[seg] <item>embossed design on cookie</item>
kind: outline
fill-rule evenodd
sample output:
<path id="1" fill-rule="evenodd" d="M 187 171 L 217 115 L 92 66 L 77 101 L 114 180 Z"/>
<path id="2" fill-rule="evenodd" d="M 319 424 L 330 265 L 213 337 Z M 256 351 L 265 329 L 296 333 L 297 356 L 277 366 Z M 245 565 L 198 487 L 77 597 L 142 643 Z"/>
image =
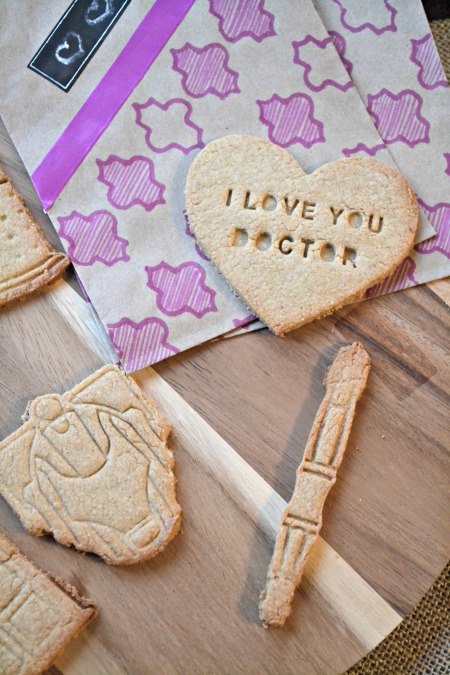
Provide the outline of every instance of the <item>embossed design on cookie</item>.
<path id="1" fill-rule="evenodd" d="M 422 199 L 418 198 L 419 203 L 427 215 L 436 232 L 435 236 L 415 246 L 415 250 L 423 254 L 429 254 L 434 252 L 438 252 L 450 259 L 450 203 L 441 202 L 431 206 L 425 203 Z"/>
<path id="2" fill-rule="evenodd" d="M 346 91 L 353 86 L 353 82 L 343 74 L 342 81 L 337 81 L 323 76 L 322 60 L 325 50 L 334 51 L 331 36 L 320 41 L 311 35 L 307 35 L 302 41 L 294 41 L 292 45 L 294 49 L 294 62 L 303 68 L 303 78 L 306 85 L 309 89 L 315 92 L 320 92 L 328 86 L 333 86 L 342 91 Z M 315 47 L 316 54 L 313 54 L 311 46 Z M 316 66 L 318 73 L 313 72 Z"/>
<path id="3" fill-rule="evenodd" d="M 156 363 L 179 352 L 179 349 L 168 342 L 169 328 L 163 320 L 157 317 L 149 317 L 138 323 L 124 316 L 119 322 L 107 324 L 109 337 L 125 369 L 129 372 L 133 372 L 145 366 Z"/>
<path id="4" fill-rule="evenodd" d="M 371 156 L 375 156 L 380 150 L 386 149 L 386 145 L 383 143 L 377 144 L 371 148 L 364 143 L 359 143 L 353 148 L 342 148 L 342 154 L 347 157 L 361 153 Z"/>
<path id="5" fill-rule="evenodd" d="M 259 42 L 268 37 L 276 35 L 274 27 L 274 15 L 264 9 L 264 0 L 209 0 L 209 8 L 210 13 L 219 19 L 219 31 L 224 39 L 230 42 L 234 43 L 245 37 L 249 37 Z"/>
<path id="6" fill-rule="evenodd" d="M 0 616 L 0 667 L 3 675 L 40 673 L 48 669 L 64 648 L 96 614 L 96 609 L 91 601 L 78 595 L 75 589 L 55 580 L 35 567 L 4 535 L 0 534 L 0 583 L 1 593 Z"/>
<path id="7" fill-rule="evenodd" d="M 330 30 L 328 33 L 335 48 L 339 55 L 340 59 L 343 64 L 349 75 L 351 75 L 353 68 L 353 64 L 345 56 L 347 44 L 345 38 L 341 34 L 336 31 Z"/>
<path id="8" fill-rule="evenodd" d="M 37 397 L 28 408 L 29 419 L 22 427 L 0 444 L 1 492 L 16 511 L 27 529 L 38 535 L 50 532 L 59 543 L 102 556 L 109 564 L 130 564 L 145 560 L 161 552 L 179 529 L 181 511 L 175 496 L 174 458 L 166 443 L 170 427 L 153 402 L 146 398 L 135 383 L 117 366 L 107 365 L 63 395 L 54 394 Z"/>
<path id="9" fill-rule="evenodd" d="M 301 143 L 304 147 L 309 148 L 316 143 L 325 142 L 325 137 L 323 131 L 323 123 L 314 117 L 314 104 L 310 96 L 306 94 L 293 94 L 285 99 L 274 93 L 268 101 L 256 100 L 260 110 L 259 120 L 268 128 L 268 136 L 271 141 L 284 148 L 296 143 Z"/>
<path id="10" fill-rule="evenodd" d="M 99 170 L 98 180 L 108 186 L 107 198 L 110 204 L 116 208 L 122 210 L 130 208 L 135 205 L 140 205 L 147 211 L 151 211 L 159 204 L 165 204 L 163 197 L 165 186 L 156 180 L 153 163 L 149 158 L 141 156 L 134 156 L 127 160 L 120 158 L 115 155 L 110 155 L 107 160 L 103 161 L 99 159 L 96 160 Z"/>
<path id="11" fill-rule="evenodd" d="M 187 42 L 181 49 L 170 49 L 173 56 L 173 70 L 181 74 L 182 78 L 182 87 L 187 94 L 194 98 L 200 98 L 210 94 L 216 95 L 222 100 L 233 93 L 241 93 L 238 84 L 238 73 L 228 67 L 229 55 L 224 46 L 218 43 L 211 43 L 199 49 Z"/>
<path id="12" fill-rule="evenodd" d="M 156 304 L 159 310 L 169 316 L 178 316 L 186 313 L 190 313 L 199 318 L 210 312 L 218 312 L 214 299 L 217 292 L 207 286 L 205 270 L 197 262 L 186 262 L 174 267 L 163 261 L 158 265 L 153 267 L 149 266 L 145 267 L 148 277 L 147 286 L 156 292 Z"/>
<path id="13" fill-rule="evenodd" d="M 265 627 L 283 625 L 290 614 L 295 591 L 301 580 L 308 556 L 321 528 L 323 507 L 329 491 L 336 481 L 337 472 L 343 458 L 354 417 L 356 405 L 366 385 L 371 365 L 370 358 L 361 343 L 355 343 L 339 351 L 325 378 L 326 393 L 318 411 L 306 445 L 303 458 L 297 470 L 293 494 L 283 514 L 268 572 L 265 590 L 261 593 L 260 618 Z"/>
<path id="14" fill-rule="evenodd" d="M 397 142 L 402 142 L 412 148 L 421 143 L 429 143 L 430 124 L 421 113 L 423 100 L 415 91 L 407 89 L 395 94 L 386 89 L 382 89 L 376 94 L 368 96 L 367 108 L 372 117 L 379 132 L 385 143 L 390 144 Z"/>
<path id="15" fill-rule="evenodd" d="M 372 31 L 377 36 L 387 32 L 396 32 L 397 28 L 395 24 L 395 18 L 398 11 L 386 0 L 372 0 L 373 4 L 378 4 L 379 9 L 384 5 L 385 11 L 385 15 L 378 26 L 364 20 L 366 14 L 364 4 L 347 0 L 333 0 L 339 8 L 341 25 L 354 34 L 367 29 Z"/>
<path id="16" fill-rule="evenodd" d="M 61 275 L 70 262 L 67 256 L 54 250 L 35 221 L 25 207 L 22 199 L 13 187 L 8 178 L 0 168 L 0 307 L 22 296 L 30 293 L 49 283 Z"/>
<path id="17" fill-rule="evenodd" d="M 76 210 L 67 216 L 61 216 L 57 217 L 60 227 L 58 233 L 60 237 L 68 242 L 68 254 L 74 263 L 84 266 L 89 266 L 99 261 L 109 267 L 121 261 L 128 262 L 130 258 L 126 251 L 129 242 L 124 238 L 118 236 L 117 229 L 118 222 L 114 215 L 105 210 L 98 210 L 85 217 Z"/>
<path id="18" fill-rule="evenodd" d="M 411 39 L 411 51 L 410 58 L 411 62 L 418 66 L 417 80 L 424 89 L 432 90 L 440 86 L 447 88 L 448 85 L 432 35 L 429 33 L 419 40 Z"/>
<path id="19" fill-rule="evenodd" d="M 186 214 L 184 214 L 185 220 L 186 225 L 185 232 L 187 235 L 195 240 L 195 237 L 190 227 L 189 221 Z M 195 249 L 198 255 L 203 259 L 208 261 L 209 259 L 201 250 L 197 244 L 196 242 L 195 245 Z"/>
<path id="20" fill-rule="evenodd" d="M 136 116 L 136 124 L 145 130 L 145 139 L 149 148 L 157 153 L 163 153 L 172 149 L 177 149 L 186 155 L 194 149 L 204 147 L 202 140 L 203 130 L 191 120 L 192 108 L 191 103 L 179 98 L 171 99 L 164 104 L 151 97 L 145 104 L 132 103 Z M 176 133 L 176 139 L 173 138 Z"/>
<path id="21" fill-rule="evenodd" d="M 417 265 L 411 256 L 407 256 L 403 262 L 398 266 L 394 273 L 380 283 L 373 286 L 365 292 L 365 297 L 367 298 L 376 297 L 407 288 L 418 284 L 419 282 L 415 279 L 414 274 Z"/>

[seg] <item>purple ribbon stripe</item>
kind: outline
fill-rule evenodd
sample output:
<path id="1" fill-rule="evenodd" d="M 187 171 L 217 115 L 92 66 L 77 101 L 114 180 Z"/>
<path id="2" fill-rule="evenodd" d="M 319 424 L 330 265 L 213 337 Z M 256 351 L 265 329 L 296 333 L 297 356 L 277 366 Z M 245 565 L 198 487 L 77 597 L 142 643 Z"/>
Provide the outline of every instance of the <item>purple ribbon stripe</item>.
<path id="1" fill-rule="evenodd" d="M 32 181 L 46 212 L 50 208 L 73 174 L 148 70 L 172 35 L 183 20 L 195 0 L 156 0 L 120 54 L 31 176 Z"/>

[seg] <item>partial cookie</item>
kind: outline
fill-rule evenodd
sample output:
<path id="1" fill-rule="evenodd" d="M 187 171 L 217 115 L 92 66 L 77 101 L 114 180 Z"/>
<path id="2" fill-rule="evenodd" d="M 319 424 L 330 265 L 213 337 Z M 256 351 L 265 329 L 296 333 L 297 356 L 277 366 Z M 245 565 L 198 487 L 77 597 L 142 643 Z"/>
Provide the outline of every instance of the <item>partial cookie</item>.
<path id="1" fill-rule="evenodd" d="M 322 523 L 322 511 L 325 500 L 336 479 L 337 470 L 342 460 L 354 417 L 356 404 L 366 385 L 370 369 L 370 357 L 359 342 L 339 351 L 325 379 L 326 393 L 315 419 L 306 447 L 303 459 L 297 471 L 296 482 L 292 497 L 283 515 L 267 577 L 266 589 L 261 595 L 260 618 L 264 626 L 282 626 L 291 612 L 291 605 L 295 591 L 300 582 L 309 553 L 319 533 Z"/>
<path id="2" fill-rule="evenodd" d="M 32 565 L 4 535 L 0 533 L 0 672 L 4 675 L 32 675 L 40 673 L 49 667 L 65 647 L 96 614 L 97 610 L 91 601 L 78 595 L 74 588 L 55 579 L 51 579 Z"/>
<path id="3" fill-rule="evenodd" d="M 197 155 L 189 171 L 186 186 L 186 208 L 191 229 L 199 245 L 250 309 L 279 336 L 362 297 L 366 290 L 393 272 L 412 247 L 418 222 L 418 205 L 411 189 L 399 171 L 373 159 L 364 157 L 346 158 L 326 164 L 307 176 L 288 152 L 270 142 L 247 136 L 228 136 L 212 142 Z"/>
<path id="4" fill-rule="evenodd" d="M 60 276 L 70 262 L 64 254 L 56 252 L 45 238 L 41 230 L 25 207 L 20 196 L 14 189 L 6 175 L 0 170 L 0 306 L 19 297 L 30 293 Z"/>
<path id="5" fill-rule="evenodd" d="M 61 544 L 97 554 L 112 564 L 131 564 L 145 560 L 161 552 L 179 530 L 181 510 L 176 500 L 173 454 L 166 443 L 171 427 L 157 407 L 118 366 L 107 365 L 63 395 L 52 394 L 38 397 L 28 407 L 28 421 L 0 444 L 0 492 L 18 514 L 24 526 L 31 532 L 39 536 L 50 532 Z"/>

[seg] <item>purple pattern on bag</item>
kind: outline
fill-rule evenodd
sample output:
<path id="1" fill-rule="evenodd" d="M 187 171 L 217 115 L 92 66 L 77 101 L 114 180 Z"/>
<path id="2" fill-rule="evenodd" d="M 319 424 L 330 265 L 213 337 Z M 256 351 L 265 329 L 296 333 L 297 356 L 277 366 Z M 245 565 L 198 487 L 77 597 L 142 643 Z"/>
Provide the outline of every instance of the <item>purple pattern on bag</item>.
<path id="1" fill-rule="evenodd" d="M 115 155 L 110 155 L 107 160 L 103 161 L 99 159 L 96 160 L 99 170 L 98 180 L 108 186 L 107 198 L 110 204 L 119 210 L 127 209 L 135 205 L 140 205 L 147 211 L 151 211 L 156 205 L 165 203 L 163 196 L 165 186 L 158 182 L 155 178 L 153 162 L 148 158 L 141 156 L 134 156 L 127 160 L 119 158 Z"/>
<path id="2" fill-rule="evenodd" d="M 418 198 L 419 203 L 425 212 L 429 220 L 433 226 L 437 235 L 416 245 L 415 250 L 423 254 L 429 254 L 434 252 L 438 252 L 450 259 L 450 203 L 441 202 L 431 206 L 427 204 L 422 200 Z"/>
<path id="3" fill-rule="evenodd" d="M 157 153 L 162 153 L 172 149 L 178 149 L 186 155 L 196 148 L 203 148 L 202 135 L 203 130 L 191 121 L 192 108 L 191 104 L 183 99 L 175 98 L 168 101 L 164 104 L 159 103 L 157 100 L 151 97 L 145 104 L 133 103 L 132 105 L 136 114 L 136 124 L 145 130 L 145 140 L 150 149 Z M 162 123 L 160 131 L 164 132 L 165 128 L 169 129 L 171 137 L 166 139 L 165 143 L 158 146 L 156 141 L 152 142 L 153 127 L 145 123 L 147 109 L 152 107 L 156 108 L 167 113 L 167 127 Z M 180 135 L 185 134 L 191 136 L 189 145 L 172 140 L 173 130 Z M 174 112 L 179 118 L 179 120 L 174 119 Z"/>
<path id="4" fill-rule="evenodd" d="M 242 319 L 233 319 L 233 324 L 234 328 L 243 327 L 245 328 L 247 324 L 248 324 L 253 321 L 257 318 L 255 315 L 251 314 L 250 314 Z"/>
<path id="5" fill-rule="evenodd" d="M 301 143 L 304 147 L 309 148 L 316 143 L 326 141 L 323 131 L 323 123 L 314 118 L 314 105 L 311 97 L 306 94 L 293 94 L 289 97 L 284 99 L 274 93 L 268 101 L 255 101 L 260 109 L 259 120 L 267 126 L 269 139 L 282 147 L 286 147 L 297 142 Z"/>
<path id="6" fill-rule="evenodd" d="M 126 251 L 129 241 L 117 235 L 117 220 L 114 215 L 105 210 L 100 210 L 92 213 L 87 217 L 74 210 L 69 216 L 59 216 L 57 219 L 60 225 L 58 233 L 61 238 L 66 240 L 69 244 L 67 250 L 69 256 L 74 263 L 84 266 L 92 265 L 98 261 L 110 267 L 120 261 L 126 262 L 131 260 Z"/>
<path id="7" fill-rule="evenodd" d="M 192 314 L 198 318 L 202 318 L 206 313 L 218 311 L 214 300 L 216 292 L 207 286 L 205 281 L 206 277 L 205 271 L 197 262 L 186 262 L 174 267 L 162 261 L 159 265 L 152 267 L 145 267 L 148 277 L 147 286 L 156 292 L 156 304 L 159 310 L 169 316 L 178 316 L 187 312 Z"/>
<path id="8" fill-rule="evenodd" d="M 395 94 L 383 88 L 375 95 L 368 95 L 368 101 L 367 108 L 372 117 L 379 132 L 385 143 L 390 144 L 397 142 L 403 142 L 411 148 L 420 143 L 430 143 L 429 135 L 430 123 L 421 115 L 422 99 L 415 91 L 407 89 Z"/>
<path id="9" fill-rule="evenodd" d="M 442 66 L 432 35 L 429 33 L 419 40 L 411 39 L 411 49 L 410 60 L 419 67 L 417 78 L 421 86 L 426 89 L 432 90 L 440 86 L 444 87 L 448 87 L 448 85 Z"/>
<path id="10" fill-rule="evenodd" d="M 445 174 L 446 173 L 449 177 L 450 175 L 450 153 L 443 153 L 444 158 L 446 162 Z"/>
<path id="11" fill-rule="evenodd" d="M 349 60 L 345 58 L 346 48 L 347 44 L 345 38 L 341 34 L 336 31 L 329 30 L 328 33 L 335 48 L 340 58 L 340 59 L 349 75 L 351 75 L 353 68 L 353 64 Z"/>
<path id="12" fill-rule="evenodd" d="M 365 296 L 367 298 L 375 297 L 381 295 L 400 290 L 416 285 L 419 283 L 414 277 L 414 273 L 416 269 L 416 264 L 412 258 L 408 256 L 396 269 L 393 274 L 388 277 L 380 283 L 372 287 L 366 291 Z"/>
<path id="13" fill-rule="evenodd" d="M 333 51 L 331 36 L 320 41 L 311 35 L 307 35 L 302 41 L 294 41 L 292 45 L 294 49 L 294 57 L 293 61 L 304 69 L 303 78 L 306 85 L 309 89 L 315 92 L 319 92 L 328 86 L 333 86 L 342 91 L 346 91 L 354 85 L 351 80 L 341 83 L 335 80 L 327 78 L 323 78 L 320 84 L 315 84 L 310 77 L 313 68 L 312 64 L 300 58 L 300 52 L 305 45 L 312 44 L 321 50 L 325 50 L 330 45 Z M 318 53 L 313 63 L 319 66 L 320 71 L 320 58 L 321 54 Z"/>
<path id="14" fill-rule="evenodd" d="M 228 41 L 234 43 L 246 36 L 260 42 L 268 37 L 276 35 L 274 28 L 274 15 L 264 9 L 264 0 L 209 0 L 210 13 L 219 19 L 219 30 L 223 38 Z"/>
<path id="15" fill-rule="evenodd" d="M 195 240 L 195 235 L 192 233 L 188 219 L 187 214 L 184 214 L 185 220 L 186 225 L 185 232 L 187 235 Z M 195 243 L 195 249 L 198 255 L 205 260 L 209 261 L 209 258 L 202 252 L 197 243 Z"/>
<path id="16" fill-rule="evenodd" d="M 80 277 L 75 268 L 74 269 L 74 273 L 82 295 L 84 299 L 87 303 L 92 304 L 92 303 L 82 282 Z"/>
<path id="17" fill-rule="evenodd" d="M 238 73 L 228 67 L 229 55 L 224 46 L 218 43 L 212 43 L 200 48 L 195 47 L 187 42 L 182 49 L 170 49 L 173 56 L 173 64 L 172 69 L 182 75 L 182 86 L 185 92 L 194 98 L 199 98 L 211 93 L 224 100 L 230 93 L 241 93 L 238 84 Z"/>
<path id="18" fill-rule="evenodd" d="M 341 24 L 348 30 L 353 33 L 357 33 L 367 29 L 371 30 L 376 35 L 380 35 L 386 32 L 396 32 L 395 17 L 397 13 L 397 10 L 389 4 L 388 0 L 378 0 L 379 5 L 384 4 L 387 13 L 385 25 L 377 26 L 370 22 L 365 22 L 361 24 L 358 24 L 354 21 L 352 26 L 350 22 L 351 20 L 347 15 L 347 13 L 351 13 L 351 1 L 347 0 L 333 0 L 339 7 Z M 371 0 L 372 4 L 377 0 Z M 357 4 L 357 0 L 356 0 L 355 5 Z"/>
<path id="19" fill-rule="evenodd" d="M 386 146 L 384 143 L 378 144 L 372 147 L 368 147 L 365 143 L 359 143 L 353 148 L 343 148 L 341 152 L 346 157 L 358 154 L 358 153 L 362 152 L 370 156 L 375 156 L 377 152 L 386 148 Z"/>
<path id="20" fill-rule="evenodd" d="M 109 337 L 126 371 L 134 371 L 162 360 L 179 352 L 179 349 L 167 342 L 169 330 L 167 324 L 158 317 L 149 317 L 137 323 L 125 317 L 115 323 L 107 324 Z"/>

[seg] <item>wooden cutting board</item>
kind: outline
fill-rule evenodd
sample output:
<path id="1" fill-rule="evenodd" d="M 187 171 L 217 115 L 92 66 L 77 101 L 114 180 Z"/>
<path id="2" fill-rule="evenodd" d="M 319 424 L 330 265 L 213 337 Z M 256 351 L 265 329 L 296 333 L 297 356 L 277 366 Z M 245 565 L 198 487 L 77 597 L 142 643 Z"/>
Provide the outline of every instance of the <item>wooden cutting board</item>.
<path id="1" fill-rule="evenodd" d="M 135 379 L 161 406 L 174 427 L 172 437 L 183 517 L 182 532 L 160 557 L 133 567 L 109 567 L 95 557 L 64 548 L 49 538 L 38 539 L 26 533 L 5 502 L 0 502 L 0 526 L 33 562 L 63 578 L 96 601 L 101 615 L 60 657 L 51 672 L 68 674 L 157 673 L 340 673 L 349 667 L 387 635 L 427 590 L 447 560 L 449 543 L 448 498 L 445 482 L 448 471 L 448 313 L 445 303 L 448 282 L 359 303 L 279 340 L 265 331 L 203 345 L 140 372 Z M 325 509 L 322 537 L 315 548 L 288 624 L 281 630 L 263 630 L 258 623 L 258 597 L 264 583 L 280 515 L 293 488 L 297 466 L 323 393 L 322 379 L 339 346 L 360 338 L 374 360 L 368 388 L 359 404 L 345 459 Z M 19 427 L 28 400 L 39 394 L 68 389 L 113 357 L 89 307 L 66 281 L 59 281 L 44 293 L 4 309 L 0 315 L 0 438 Z M 19 164 L 19 174 L 6 165 L 15 183 L 34 199 Z"/>

